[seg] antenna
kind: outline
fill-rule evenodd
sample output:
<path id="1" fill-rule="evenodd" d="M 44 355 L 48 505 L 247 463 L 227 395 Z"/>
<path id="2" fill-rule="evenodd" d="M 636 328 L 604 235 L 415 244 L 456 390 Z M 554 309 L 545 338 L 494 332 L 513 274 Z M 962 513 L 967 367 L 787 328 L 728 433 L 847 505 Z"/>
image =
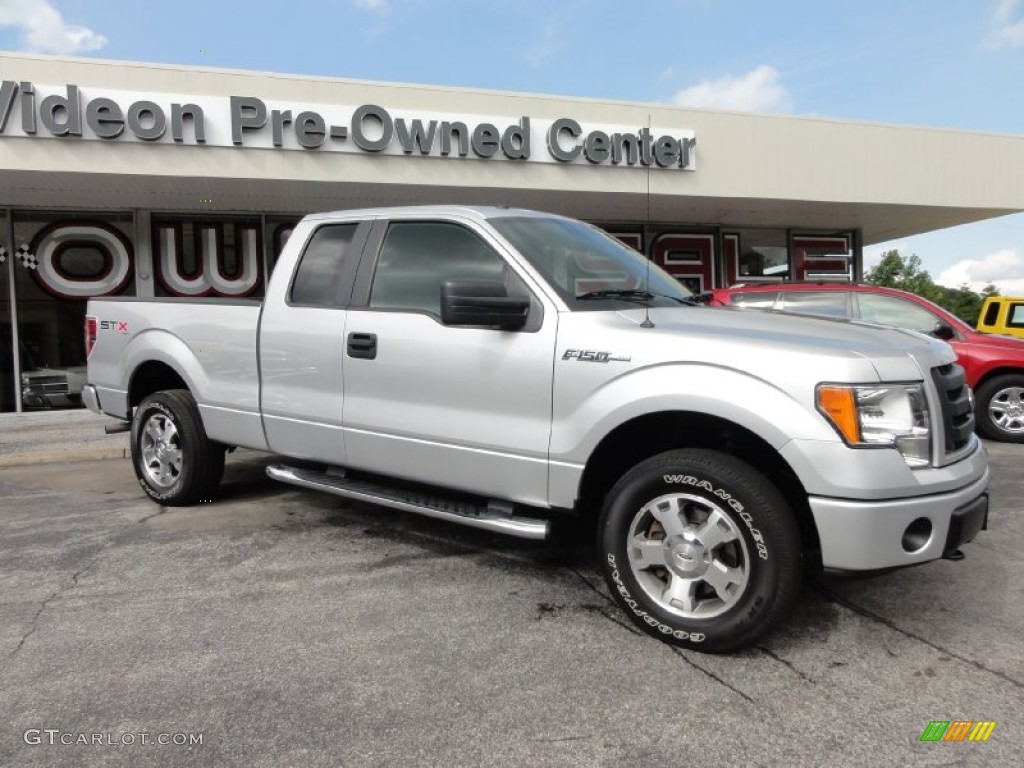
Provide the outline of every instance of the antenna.
<path id="1" fill-rule="evenodd" d="M 644 291 L 645 297 L 645 316 L 644 320 L 639 326 L 643 328 L 654 328 L 655 326 L 651 320 L 649 315 L 650 303 L 649 286 L 650 266 L 650 256 L 645 252 L 645 258 L 646 262 Z M 648 163 L 647 170 L 647 182 L 646 213 L 647 224 L 650 225 L 651 213 L 651 167 Z M 650 132 L 651 124 L 651 115 L 648 113 L 648 132 Z"/>

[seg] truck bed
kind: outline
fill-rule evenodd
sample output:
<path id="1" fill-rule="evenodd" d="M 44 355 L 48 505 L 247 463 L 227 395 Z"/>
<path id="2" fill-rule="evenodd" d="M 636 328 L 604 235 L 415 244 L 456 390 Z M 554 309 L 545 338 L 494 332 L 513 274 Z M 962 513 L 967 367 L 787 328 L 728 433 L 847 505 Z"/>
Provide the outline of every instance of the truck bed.
<path id="1" fill-rule="evenodd" d="M 96 386 L 100 409 L 116 418 L 129 418 L 131 404 L 123 383 L 143 360 L 150 360 L 149 366 L 167 365 L 178 374 L 195 396 L 209 437 L 228 444 L 259 448 L 265 447 L 259 409 L 260 386 L 257 347 L 257 331 L 262 302 L 255 300 L 204 298 L 189 299 L 112 298 L 90 300 L 86 315 L 97 319 L 96 343 L 89 357 L 90 383 Z"/>

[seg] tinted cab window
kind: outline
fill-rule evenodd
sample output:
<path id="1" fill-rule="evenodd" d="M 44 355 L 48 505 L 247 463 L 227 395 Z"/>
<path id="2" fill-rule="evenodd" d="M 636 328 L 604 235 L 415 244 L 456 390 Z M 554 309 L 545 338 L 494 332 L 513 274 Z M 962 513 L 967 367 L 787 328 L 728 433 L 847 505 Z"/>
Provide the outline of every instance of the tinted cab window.
<path id="1" fill-rule="evenodd" d="M 377 262 L 369 303 L 370 307 L 425 312 L 440 317 L 440 286 L 444 280 L 494 280 L 507 282 L 510 277 L 505 262 L 490 246 L 474 233 L 460 225 L 443 222 L 396 222 L 389 226 Z"/>
<path id="2" fill-rule="evenodd" d="M 358 255 L 351 246 L 357 225 L 353 224 L 323 226 L 315 231 L 302 256 L 291 287 L 290 303 L 307 306 L 332 307 L 343 306 L 349 297 L 339 295 L 343 266 Z"/>

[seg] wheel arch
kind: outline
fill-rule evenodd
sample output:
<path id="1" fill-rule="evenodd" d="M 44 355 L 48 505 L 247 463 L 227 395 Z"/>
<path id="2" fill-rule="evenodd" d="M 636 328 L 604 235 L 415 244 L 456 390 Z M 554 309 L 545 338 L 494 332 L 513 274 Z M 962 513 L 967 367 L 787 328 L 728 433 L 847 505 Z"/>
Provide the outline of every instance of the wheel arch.
<path id="1" fill-rule="evenodd" d="M 1007 365 L 1003 365 L 991 369 L 985 372 L 979 379 L 973 388 L 975 392 L 991 380 L 1000 376 L 1007 375 L 1016 375 L 1024 377 L 1024 368 Z"/>
<path id="2" fill-rule="evenodd" d="M 129 413 L 147 397 L 157 391 L 175 389 L 192 391 L 184 377 L 172 366 L 164 361 L 151 359 L 142 363 L 135 368 L 129 380 L 128 395 L 128 403 Z"/>
<path id="3" fill-rule="evenodd" d="M 701 448 L 721 451 L 742 460 L 763 474 L 782 494 L 796 517 L 805 552 L 817 552 L 820 548 L 817 531 L 803 485 L 793 469 L 771 444 L 748 428 L 724 418 L 706 413 L 687 411 L 659 411 L 635 417 L 617 426 L 602 438 L 587 460 L 580 479 L 577 506 L 588 517 L 595 518 L 605 495 L 623 474 L 641 461 L 669 450 L 685 448 Z"/>

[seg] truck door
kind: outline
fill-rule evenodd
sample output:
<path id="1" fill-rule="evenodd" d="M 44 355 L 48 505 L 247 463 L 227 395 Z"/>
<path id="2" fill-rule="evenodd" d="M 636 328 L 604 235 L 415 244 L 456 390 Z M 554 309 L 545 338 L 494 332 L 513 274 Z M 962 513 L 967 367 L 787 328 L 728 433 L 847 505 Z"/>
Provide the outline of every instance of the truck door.
<path id="1" fill-rule="evenodd" d="M 291 280 L 272 281 L 273 293 L 267 296 L 261 317 L 259 347 L 263 423 L 270 449 L 285 455 L 341 464 L 345 463 L 346 454 L 342 423 L 343 416 L 346 312 L 361 251 L 371 227 L 370 222 L 322 224 L 309 235 Z M 301 237 L 307 233 L 296 229 L 292 237 Z"/>
<path id="2" fill-rule="evenodd" d="M 363 265 L 347 318 L 344 420 L 349 465 L 371 471 L 536 504 L 546 504 L 548 443 L 550 431 L 553 363 L 557 316 L 553 306 L 500 254 L 501 247 L 489 232 L 471 222 L 398 220 L 378 223 L 368 250 L 380 239 L 375 264 Z M 522 330 L 444 326 L 440 314 L 440 283 L 452 279 L 502 280 L 510 294 L 531 299 L 530 319 Z"/>

